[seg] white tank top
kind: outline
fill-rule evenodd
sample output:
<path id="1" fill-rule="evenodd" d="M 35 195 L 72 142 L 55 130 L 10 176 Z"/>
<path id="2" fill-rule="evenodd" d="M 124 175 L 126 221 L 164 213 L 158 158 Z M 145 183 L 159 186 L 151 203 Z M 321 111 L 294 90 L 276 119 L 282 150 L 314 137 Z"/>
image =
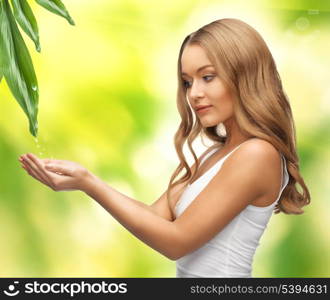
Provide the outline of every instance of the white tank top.
<path id="1" fill-rule="evenodd" d="M 278 197 L 273 203 L 265 207 L 261 207 L 249 205 L 243 210 L 213 238 L 207 242 L 201 247 L 177 260 L 176 261 L 176 277 L 251 277 L 253 257 L 256 249 L 259 245 L 259 241 L 267 225 L 276 204 L 280 198 L 281 194 L 288 182 L 289 178 L 284 157 L 281 153 L 282 163 L 282 182 Z M 243 142 L 218 161 L 207 171 L 184 190 L 175 207 L 175 214 L 178 218 L 190 204 L 216 174 L 220 169 L 223 163 L 229 155 L 245 142 Z M 213 149 L 202 159 L 201 163 L 209 156 L 218 149 Z"/>

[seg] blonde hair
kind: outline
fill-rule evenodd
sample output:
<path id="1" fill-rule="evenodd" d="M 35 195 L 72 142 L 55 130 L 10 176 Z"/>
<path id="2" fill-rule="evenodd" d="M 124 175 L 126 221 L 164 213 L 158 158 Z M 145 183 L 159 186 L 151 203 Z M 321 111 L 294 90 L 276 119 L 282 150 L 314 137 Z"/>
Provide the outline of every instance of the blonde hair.
<path id="1" fill-rule="evenodd" d="M 286 214 L 304 214 L 302 207 L 310 203 L 310 194 L 299 172 L 299 161 L 296 150 L 296 138 L 295 127 L 291 109 L 288 99 L 285 93 L 273 58 L 265 42 L 256 30 L 241 20 L 225 18 L 217 20 L 206 25 L 186 37 L 181 46 L 178 59 L 178 78 L 177 105 L 181 118 L 181 122 L 174 138 L 175 147 L 180 163 L 171 177 L 168 185 L 167 198 L 169 202 L 171 190 L 175 185 L 185 182 L 192 182 L 199 166 L 199 162 L 191 145 L 200 132 L 216 143 L 207 152 L 224 144 L 227 136 L 217 133 L 216 126 L 204 128 L 197 117 L 193 121 L 193 113 L 186 99 L 186 90 L 181 77 L 181 58 L 184 48 L 188 45 L 196 44 L 203 48 L 216 70 L 234 98 L 234 115 L 240 129 L 244 135 L 260 138 L 269 142 L 282 153 L 285 158 L 289 177 L 289 181 L 275 207 L 275 214 L 282 212 Z M 193 174 L 183 154 L 183 146 L 186 141 L 196 163 L 196 167 Z M 178 181 L 172 182 L 184 168 L 186 172 Z M 295 185 L 298 181 L 304 193 L 299 193 Z"/>

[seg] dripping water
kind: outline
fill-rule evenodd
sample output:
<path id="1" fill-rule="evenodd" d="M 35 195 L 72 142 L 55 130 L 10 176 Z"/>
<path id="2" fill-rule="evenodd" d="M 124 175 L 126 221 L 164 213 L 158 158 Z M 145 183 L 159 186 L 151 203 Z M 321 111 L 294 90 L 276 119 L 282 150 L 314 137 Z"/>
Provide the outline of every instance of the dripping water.
<path id="1" fill-rule="evenodd" d="M 46 149 L 46 143 L 39 137 L 39 138 L 37 137 L 33 140 L 35 141 L 36 151 L 36 155 L 43 159 L 44 158 L 50 158 L 49 155 L 48 151 Z M 52 157 L 51 157 L 52 159 L 54 158 Z"/>

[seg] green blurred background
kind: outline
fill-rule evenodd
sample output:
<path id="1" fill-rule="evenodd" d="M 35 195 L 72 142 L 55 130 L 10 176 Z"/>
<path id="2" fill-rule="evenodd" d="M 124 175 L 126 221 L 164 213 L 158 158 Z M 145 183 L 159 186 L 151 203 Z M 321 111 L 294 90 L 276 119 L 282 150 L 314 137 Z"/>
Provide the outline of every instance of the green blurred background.
<path id="1" fill-rule="evenodd" d="M 330 129 L 330 1 L 324 1 L 244 1 L 210 1 L 205 0 L 157 1 L 133 0 L 113 1 L 63 0 L 77 26 L 69 26 L 65 19 L 53 15 L 31 1 L 39 26 L 42 52 L 37 54 L 31 41 L 23 34 L 32 56 L 39 83 L 40 94 L 39 117 L 39 134 L 37 142 L 29 133 L 27 119 L 11 94 L 4 80 L 0 84 L 1 111 L 0 118 L 0 277 L 175 277 L 175 263 L 147 246 L 126 230 L 100 206 L 81 192 L 54 192 L 26 174 L 17 160 L 20 154 L 31 152 L 39 156 L 71 160 L 82 164 L 122 193 L 148 204 L 152 203 L 165 191 L 170 177 L 178 163 L 172 138 L 179 124 L 179 115 L 176 108 L 177 60 L 180 45 L 187 34 L 212 21 L 226 17 L 239 18 L 256 28 L 265 39 L 275 59 L 286 91 L 290 100 L 296 125 L 301 174 L 310 190 L 312 200 L 303 215 L 273 215 L 256 252 L 253 265 L 253 277 L 328 277 L 330 272 L 329 245 L 329 194 L 330 170 L 329 165 Z M 199 140 L 195 142 L 196 153 L 203 151 L 205 147 Z M 186 150 L 188 161 L 193 160 Z"/>

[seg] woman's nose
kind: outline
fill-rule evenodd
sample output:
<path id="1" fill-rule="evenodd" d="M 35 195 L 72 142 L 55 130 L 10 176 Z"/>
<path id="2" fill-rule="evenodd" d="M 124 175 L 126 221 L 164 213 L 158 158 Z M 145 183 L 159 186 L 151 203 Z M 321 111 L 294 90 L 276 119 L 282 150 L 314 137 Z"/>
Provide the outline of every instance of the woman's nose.
<path id="1" fill-rule="evenodd" d="M 204 91 L 202 85 L 197 83 L 198 82 L 194 82 L 191 87 L 191 91 L 190 95 L 193 99 L 203 97 L 204 95 Z"/>

